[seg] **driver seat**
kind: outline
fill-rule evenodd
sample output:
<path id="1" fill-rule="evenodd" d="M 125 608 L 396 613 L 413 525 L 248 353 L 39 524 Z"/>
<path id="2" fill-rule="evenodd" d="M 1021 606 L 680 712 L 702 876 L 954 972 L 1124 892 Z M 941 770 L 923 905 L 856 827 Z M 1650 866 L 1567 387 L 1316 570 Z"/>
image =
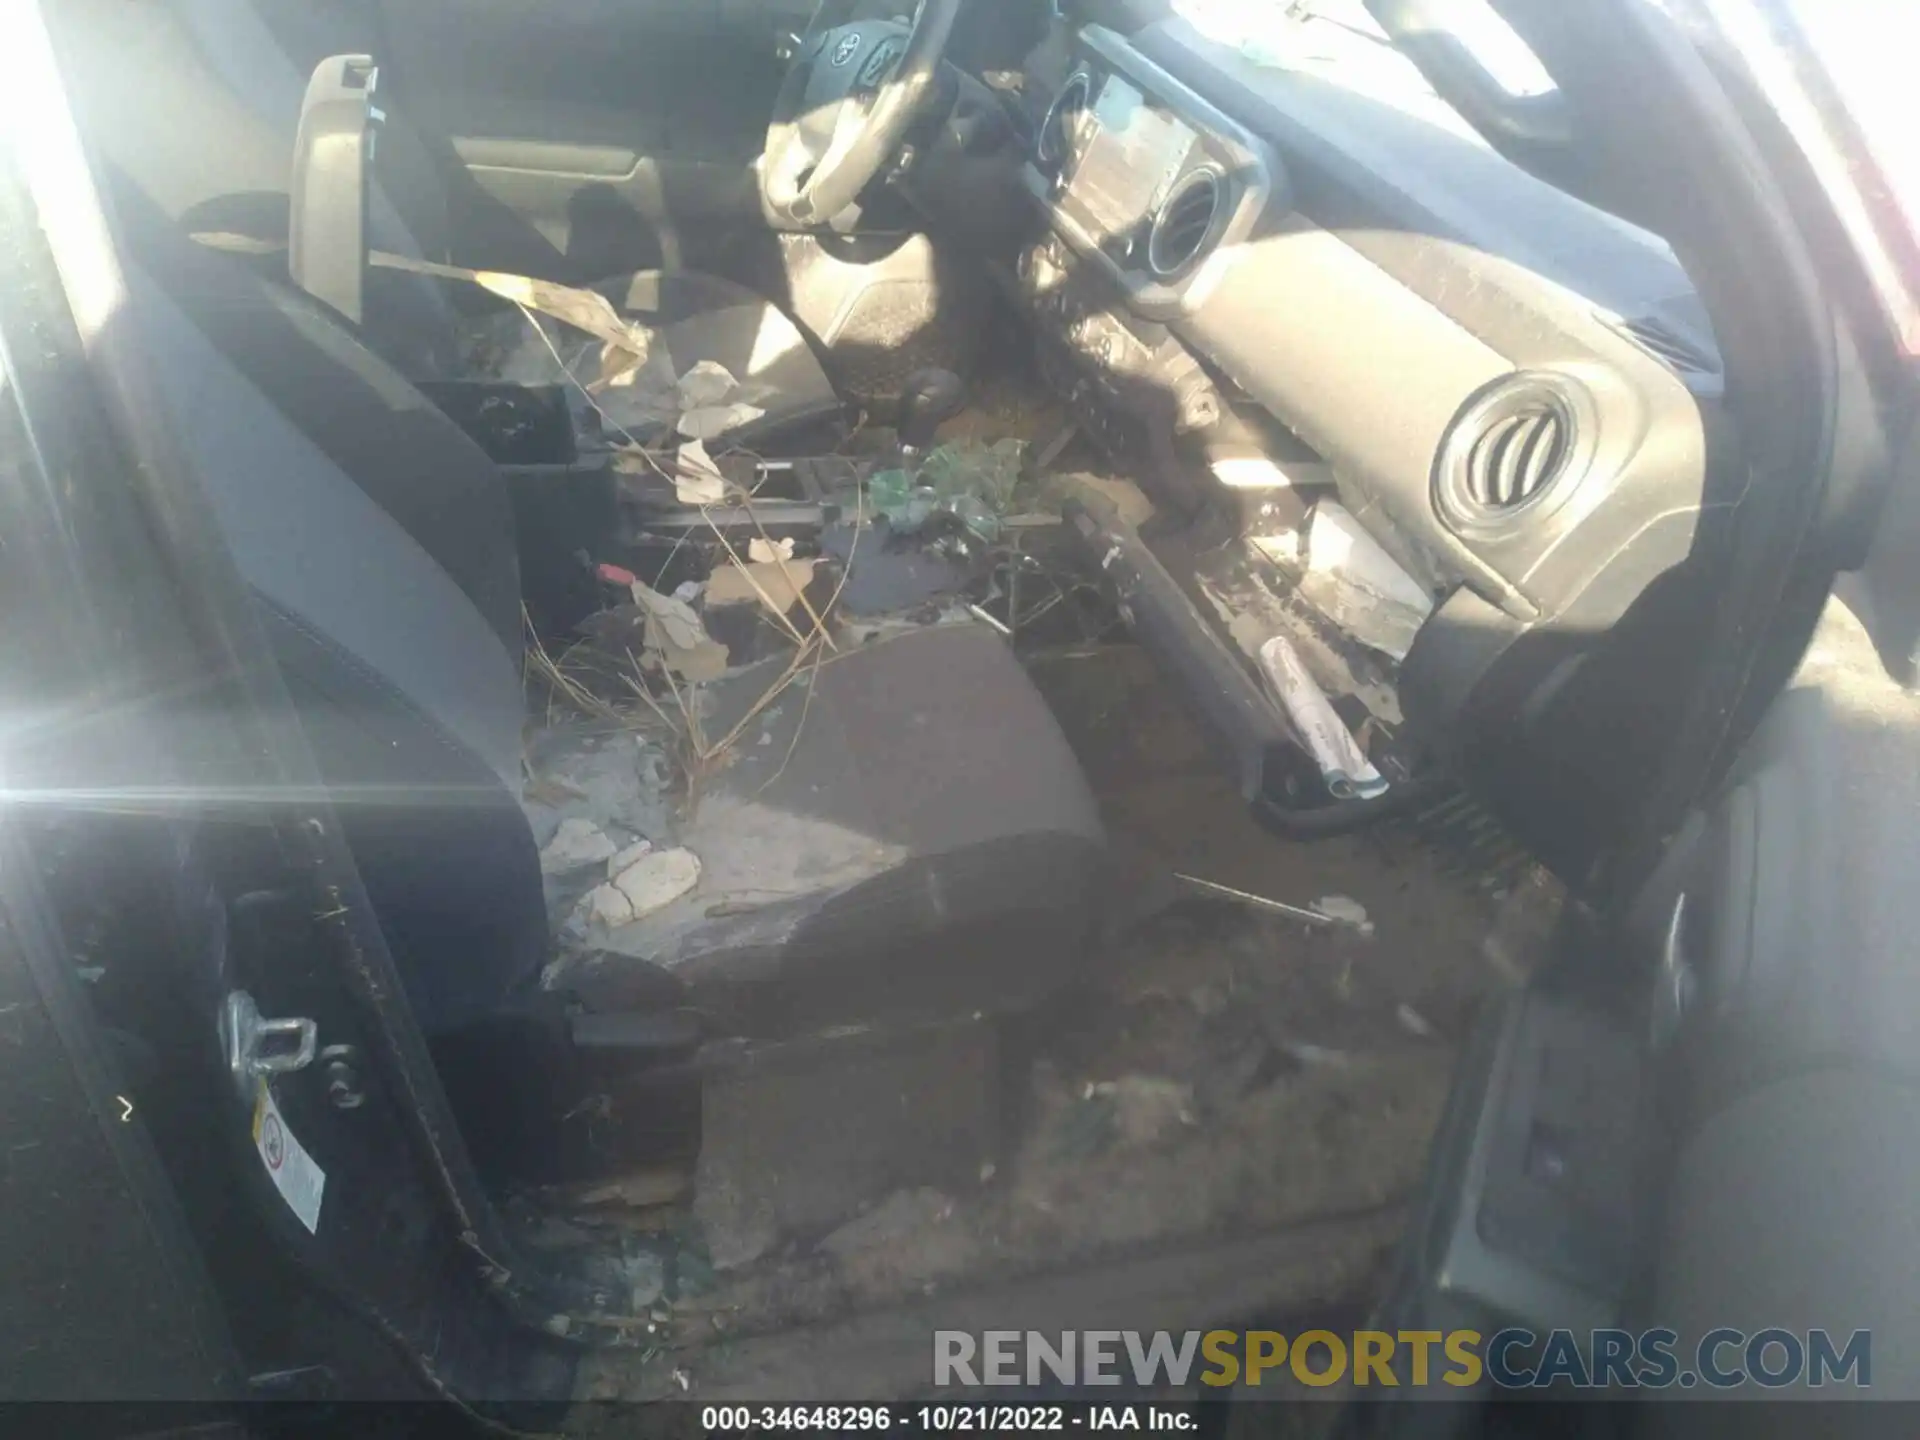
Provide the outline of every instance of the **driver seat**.
<path id="1" fill-rule="evenodd" d="M 156 0 L 135 6 L 112 0 L 73 0 L 49 12 L 76 111 L 95 150 L 140 204 L 194 235 L 233 234 L 276 247 L 286 243 L 293 160 L 307 80 L 250 0 Z M 795 323 L 764 297 L 725 278 L 692 271 L 637 271 L 593 283 L 625 317 L 647 327 L 677 375 L 708 359 L 726 367 L 753 396 L 762 417 L 728 434 L 728 441 L 764 445 L 774 432 L 835 417 L 844 408 L 825 370 Z M 363 340 L 414 380 L 478 379 L 469 358 L 477 343 L 533 339 L 520 315 L 476 289 L 427 275 L 374 267 L 368 274 Z M 368 179 L 367 229 L 371 249 L 444 264 L 452 252 L 445 173 L 420 137 L 389 111 L 380 132 L 379 171 Z M 538 343 L 519 347 L 513 381 L 522 384 L 564 384 L 565 371 Z M 282 252 L 273 278 L 286 283 Z"/>

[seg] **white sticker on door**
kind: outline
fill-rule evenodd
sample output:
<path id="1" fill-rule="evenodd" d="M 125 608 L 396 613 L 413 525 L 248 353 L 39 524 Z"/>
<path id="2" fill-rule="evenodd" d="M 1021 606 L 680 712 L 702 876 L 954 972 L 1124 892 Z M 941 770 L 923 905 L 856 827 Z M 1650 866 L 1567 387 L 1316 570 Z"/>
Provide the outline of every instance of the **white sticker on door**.
<path id="1" fill-rule="evenodd" d="M 260 1085 L 252 1127 L 254 1143 L 271 1180 L 289 1207 L 310 1233 L 316 1233 L 326 1179 L 325 1173 L 299 1143 L 281 1115 L 264 1080 Z"/>

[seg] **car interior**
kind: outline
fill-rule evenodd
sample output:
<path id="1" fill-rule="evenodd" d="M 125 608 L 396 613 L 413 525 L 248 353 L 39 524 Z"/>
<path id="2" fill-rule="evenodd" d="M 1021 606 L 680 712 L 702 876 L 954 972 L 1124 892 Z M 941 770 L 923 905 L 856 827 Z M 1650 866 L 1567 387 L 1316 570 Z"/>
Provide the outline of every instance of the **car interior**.
<path id="1" fill-rule="evenodd" d="M 1409 829 L 1415 849 L 1466 848 L 1467 886 L 1498 891 L 1515 975 L 1531 962 L 1507 912 L 1583 880 L 1638 821 L 1711 626 L 1701 527 L 1739 483 L 1720 346 L 1704 300 L 1665 240 L 1526 171 L 1487 143 L 1364 18 L 1275 12 L 1297 53 L 1282 67 L 1173 7 L 1130 0 L 546 0 L 68 0 L 48 18 L 126 270 L 128 312 L 273 652 L 469 1147 L 495 1190 L 605 1182 L 685 1128 L 715 1130 L 742 1075 L 804 1046 L 835 1078 L 762 1104 L 758 1170 L 698 1173 L 702 1204 L 752 1209 L 784 1184 L 780 1226 L 818 1235 L 849 1217 L 800 1203 L 807 1147 L 851 1165 L 820 1133 L 854 1128 L 842 1092 L 898 1085 L 924 1149 L 973 1153 L 916 1073 L 956 1025 L 1028 1014 L 1113 960 L 1116 861 L 1106 806 L 1030 651 L 1085 652 L 1125 637 L 1205 736 L 1210 772 L 1267 836 L 1385 867 L 1354 839 Z M 1449 1111 L 1440 1147 L 1478 1174 L 1491 1220 L 1426 1217 L 1454 1284 L 1499 1309 L 1587 1315 L 1614 1292 L 1641 1223 L 1627 1188 L 1640 1042 L 1568 1005 L 1511 1008 L 1473 1043 L 1532 1075 L 1525 1116 Z M 1311 931 L 1361 931 L 1367 918 L 1288 894 Z M 1287 905 L 1233 886 L 1230 904 Z"/>

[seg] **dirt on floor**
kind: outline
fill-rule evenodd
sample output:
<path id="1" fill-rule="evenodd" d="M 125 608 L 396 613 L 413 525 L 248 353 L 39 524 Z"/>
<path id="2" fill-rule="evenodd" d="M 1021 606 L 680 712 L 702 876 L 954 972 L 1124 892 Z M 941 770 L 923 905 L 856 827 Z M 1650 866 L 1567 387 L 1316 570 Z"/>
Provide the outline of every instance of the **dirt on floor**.
<path id="1" fill-rule="evenodd" d="M 1179 1275 L 1232 1274 L 1236 1246 L 1254 1263 L 1263 1246 L 1301 1245 L 1322 1264 L 1299 1269 L 1269 1258 L 1268 1273 L 1217 1286 L 1220 1306 L 1364 1305 L 1421 1172 L 1460 1042 L 1488 991 L 1506 982 L 1482 954 L 1502 882 L 1452 871 L 1446 857 L 1400 836 L 1290 845 L 1254 823 L 1193 721 L 1141 652 L 1125 646 L 1033 657 L 1030 666 L 1078 752 L 1110 827 L 1116 863 L 1106 947 L 1083 985 L 1036 1015 L 1000 1026 L 1006 1138 L 972 1184 L 874 1194 L 857 1217 L 830 1233 L 689 1285 L 642 1349 L 594 1356 L 582 1383 L 589 1398 L 778 1394 L 797 1363 L 782 1338 L 846 1333 L 856 1354 L 869 1355 L 891 1312 L 921 1340 L 903 1351 L 924 1363 L 925 1307 L 1034 1281 L 1094 1277 L 1120 1292 L 1158 1256 L 1192 1255 Z M 1339 897 L 1364 907 L 1372 933 L 1310 927 L 1239 903 L 1195 897 L 1181 873 L 1302 907 Z M 858 1369 L 820 1370 L 831 1399 L 887 1391 L 882 1369 Z M 1160 1310 L 1142 1293 L 1141 1315 L 1186 1314 L 1206 1296 Z"/>

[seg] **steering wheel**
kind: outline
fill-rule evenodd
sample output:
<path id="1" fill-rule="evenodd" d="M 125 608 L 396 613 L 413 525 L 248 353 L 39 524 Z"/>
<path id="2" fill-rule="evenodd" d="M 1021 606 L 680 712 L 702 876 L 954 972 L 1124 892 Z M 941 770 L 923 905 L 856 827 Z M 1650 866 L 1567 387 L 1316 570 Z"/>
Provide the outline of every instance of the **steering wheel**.
<path id="1" fill-rule="evenodd" d="M 850 206 L 892 157 L 936 84 L 939 66 L 963 0 L 921 0 L 911 25 L 891 20 L 853 22 L 810 37 L 795 58 L 776 103 L 761 171 L 762 197 L 768 213 L 776 222 L 803 227 L 825 223 Z"/>

